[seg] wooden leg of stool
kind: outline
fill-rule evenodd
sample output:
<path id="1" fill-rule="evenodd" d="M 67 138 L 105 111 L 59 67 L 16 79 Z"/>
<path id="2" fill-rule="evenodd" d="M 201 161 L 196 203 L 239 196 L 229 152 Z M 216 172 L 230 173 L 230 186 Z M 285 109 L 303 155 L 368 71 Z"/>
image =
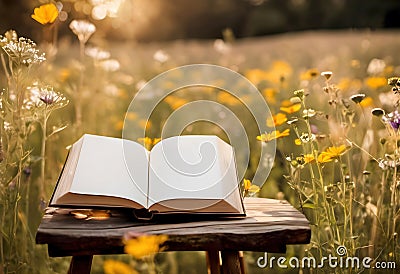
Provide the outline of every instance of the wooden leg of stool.
<path id="1" fill-rule="evenodd" d="M 208 269 L 208 274 L 219 274 L 221 273 L 221 269 L 220 260 L 219 251 L 215 250 L 211 250 L 206 252 L 207 265 Z"/>
<path id="2" fill-rule="evenodd" d="M 223 251 L 221 252 L 222 262 L 222 273 L 225 274 L 239 274 L 241 273 L 241 269 L 239 256 L 239 252 L 237 251 Z"/>
<path id="3" fill-rule="evenodd" d="M 87 255 L 89 256 L 73 256 L 71 260 L 70 266 L 68 272 L 68 274 L 78 274 L 76 273 L 83 274 L 90 274 L 92 261 L 93 257 L 92 255 Z"/>
<path id="4" fill-rule="evenodd" d="M 239 251 L 239 257 L 241 272 L 241 274 L 246 274 L 246 268 L 245 264 L 243 251 Z"/>

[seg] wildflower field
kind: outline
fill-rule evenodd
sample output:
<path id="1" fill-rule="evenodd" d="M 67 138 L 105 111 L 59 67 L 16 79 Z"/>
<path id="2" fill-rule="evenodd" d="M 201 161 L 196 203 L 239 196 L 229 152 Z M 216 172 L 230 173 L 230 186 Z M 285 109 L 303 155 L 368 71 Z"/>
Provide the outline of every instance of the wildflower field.
<path id="1" fill-rule="evenodd" d="M 58 8 L 50 4 L 32 12 L 32 20 L 37 21 L 37 28 L 43 30 L 43 40 L 34 42 L 11 29 L 0 36 L 1 56 L 0 93 L 0 273 L 66 273 L 69 261 L 62 258 L 48 258 L 46 248 L 34 244 L 35 233 L 53 191 L 70 146 L 84 133 L 121 137 L 124 120 L 145 131 L 148 138 L 137 140 L 150 147 L 157 142 L 167 118 L 177 109 L 195 100 L 214 101 L 232 110 L 249 130 L 250 160 L 241 186 L 245 195 L 287 200 L 307 217 L 312 227 L 312 236 L 310 245 L 289 247 L 286 256 L 309 256 L 320 258 L 336 253 L 338 247 L 346 247 L 346 256 L 371 257 L 373 262 L 395 262 L 400 269 L 400 147 L 400 115 L 398 111 L 400 86 L 400 34 L 398 30 L 386 31 L 358 30 L 303 32 L 256 38 L 238 39 L 228 30 L 224 31 L 224 40 L 182 40 L 142 44 L 131 41 L 116 41 L 97 34 L 96 24 L 85 20 L 60 21 Z M 137 92 L 150 80 L 161 73 L 179 66 L 200 63 L 219 65 L 240 73 L 255 85 L 268 104 L 272 117 L 264 122 L 275 130 L 260 133 L 239 99 L 246 101 L 250 98 L 237 98 L 222 90 L 210 88 L 182 89 L 165 98 L 148 121 L 126 110 Z M 126 252 L 132 256 L 95 257 L 91 273 L 204 273 L 206 269 L 204 254 L 199 252 L 154 254 L 165 239 L 136 239 L 136 246 L 148 247 L 151 256 L 134 255 L 143 249 L 131 248 L 132 241 L 127 243 Z M 276 155 L 269 178 L 261 184 L 252 184 L 261 145 L 276 141 Z M 227 141 L 226 133 L 213 123 L 198 122 L 188 125 L 182 134 L 216 134 Z M 261 269 L 255 264 L 259 253 L 245 252 L 248 273 L 275 273 L 276 269 Z M 395 270 L 347 269 L 313 270 L 317 273 L 395 273 Z M 56 26 L 67 24 L 72 36 L 58 38 Z M 279 269 L 282 273 L 298 273 L 299 269 Z"/>

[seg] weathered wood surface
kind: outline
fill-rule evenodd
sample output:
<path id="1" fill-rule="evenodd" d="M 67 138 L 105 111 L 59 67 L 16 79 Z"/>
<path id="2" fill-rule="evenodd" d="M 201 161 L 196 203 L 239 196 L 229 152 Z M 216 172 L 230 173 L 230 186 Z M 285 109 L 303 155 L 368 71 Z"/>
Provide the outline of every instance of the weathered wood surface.
<path id="1" fill-rule="evenodd" d="M 309 243 L 311 233 L 308 220 L 302 214 L 285 201 L 259 198 L 245 198 L 245 205 L 247 217 L 243 219 L 236 218 L 215 220 L 189 221 L 183 216 L 179 219 L 175 219 L 168 222 L 138 222 L 130 214 L 123 214 L 119 211 L 112 212 L 110 218 L 103 220 L 82 220 L 76 219 L 65 209 L 53 212 L 44 216 L 36 235 L 36 243 L 41 244 L 48 244 L 49 256 L 78 256 L 102 254 L 116 254 L 123 253 L 123 236 L 127 233 L 165 234 L 169 236 L 168 240 L 165 244 L 167 250 L 183 251 L 188 250 L 232 250 L 278 252 L 285 252 L 287 244 L 304 244 Z"/>

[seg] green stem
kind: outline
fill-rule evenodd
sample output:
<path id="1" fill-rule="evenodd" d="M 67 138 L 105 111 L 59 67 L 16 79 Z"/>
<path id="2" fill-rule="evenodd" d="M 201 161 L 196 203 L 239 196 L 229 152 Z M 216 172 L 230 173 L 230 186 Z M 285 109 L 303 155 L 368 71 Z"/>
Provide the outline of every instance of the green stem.
<path id="1" fill-rule="evenodd" d="M 0 119 L 0 163 L 4 160 L 4 156 L 3 141 L 3 137 L 4 123 L 4 119 Z M 1 108 L 0 111 L 2 111 Z"/>
<path id="2" fill-rule="evenodd" d="M 1 56 L 1 60 L 4 71 L 8 82 L 8 84 L 10 80 L 10 76 L 9 72 L 7 68 L 6 61 L 5 62 L 4 54 L 1 53 L 0 56 Z"/>
<path id="3" fill-rule="evenodd" d="M 5 264 L 4 251 L 4 233 L 2 230 L 0 237 L 0 253 L 1 261 L 0 270 L 4 270 L 2 269 Z M 5 199 L 3 201 L 3 206 L 1 216 L 1 223 L 4 227 L 5 221 L 5 214 L 6 210 Z M 6 227 L 2 228 L 5 229 L 5 228 Z"/>
<path id="4" fill-rule="evenodd" d="M 321 219 L 323 213 L 319 212 L 322 206 L 323 210 L 330 226 L 333 226 L 332 231 L 334 239 L 335 238 L 340 242 L 341 242 L 336 220 L 335 221 L 334 215 L 333 208 L 330 207 L 326 199 L 325 190 L 324 188 L 325 186 L 322 170 L 320 163 L 318 163 L 318 150 L 315 148 L 314 141 L 310 141 L 310 148 L 315 160 L 318 172 L 318 179 L 317 179 L 310 164 L 310 172 L 313 188 L 313 192 L 315 196 L 315 204 L 317 207 L 316 221 L 317 225 L 317 241 L 319 246 L 321 247 L 321 236 L 320 231 L 323 226 L 322 217 Z M 312 134 L 311 126 L 308 118 L 306 118 L 305 121 L 309 137 L 311 138 Z M 305 100 L 305 96 L 302 101 L 302 105 L 303 109 L 307 109 Z M 333 249 L 334 245 L 334 241 L 330 240 L 330 245 Z M 320 255 L 322 256 L 322 248 L 319 248 Z M 320 201 L 320 194 L 322 202 Z M 334 236 L 336 232 L 336 237 Z"/>
<path id="5" fill-rule="evenodd" d="M 17 158 L 19 158 L 18 167 L 18 172 L 14 180 L 16 180 L 16 184 L 14 189 L 11 191 L 13 191 L 12 212 L 13 215 L 12 220 L 10 231 L 10 236 L 9 240 L 10 244 L 9 251 L 9 258 L 13 258 L 11 257 L 18 255 L 17 246 L 18 248 L 18 240 L 19 240 L 17 236 L 18 220 L 18 214 L 20 195 L 21 183 L 21 179 L 23 160 L 23 147 L 21 143 L 18 149 L 18 151 L 22 154 Z"/>
<path id="6" fill-rule="evenodd" d="M 353 233 L 352 212 L 352 211 L 353 190 L 349 188 L 349 197 L 348 201 L 346 198 L 347 188 L 345 179 L 345 175 L 343 172 L 342 168 L 339 168 L 341 177 L 342 193 L 342 199 L 344 214 L 343 238 L 343 241 L 346 241 L 347 234 L 351 245 L 351 251 L 354 252 L 355 247 L 353 239 Z M 342 162 L 340 156 L 339 158 L 339 162 L 340 166 L 342 166 Z"/>
<path id="7" fill-rule="evenodd" d="M 349 211 L 348 217 L 350 238 L 351 242 L 351 246 L 353 253 L 355 250 L 355 246 L 353 234 L 353 206 L 352 208 L 353 200 L 353 190 L 350 190 L 349 196 L 350 194 L 349 201 L 349 206 L 348 213 Z"/>
<path id="8" fill-rule="evenodd" d="M 28 179 L 26 183 L 25 200 L 25 213 L 27 225 L 29 228 L 30 222 L 29 206 L 30 204 L 30 180 Z"/>
<path id="9" fill-rule="evenodd" d="M 47 121 L 48 117 L 47 110 L 47 104 L 45 107 L 44 114 L 44 118 L 42 124 L 42 129 L 41 148 L 41 169 L 40 176 L 41 180 L 40 191 L 41 198 L 44 199 L 45 197 L 45 167 L 46 162 L 45 160 L 46 155 L 46 150 L 47 130 Z"/>
<path id="10" fill-rule="evenodd" d="M 348 215 L 347 201 L 346 198 L 346 184 L 344 176 L 345 176 L 342 169 L 343 168 L 339 168 L 341 176 L 341 184 L 342 200 L 343 206 L 342 204 L 343 210 L 344 221 L 343 230 L 343 242 L 340 244 L 344 245 L 346 240 L 347 231 L 348 219 L 347 215 Z M 342 163 L 340 158 L 339 157 L 339 163 L 341 167 L 342 165 Z"/>
<path id="11" fill-rule="evenodd" d="M 81 101 L 82 95 L 81 97 L 83 87 L 84 77 L 83 65 L 84 61 L 84 57 L 85 43 L 81 41 L 80 42 L 80 51 L 81 71 L 79 77 L 78 89 L 76 95 L 75 100 L 75 104 L 76 124 L 77 130 L 80 135 L 82 132 L 82 106 Z"/>
<path id="12" fill-rule="evenodd" d="M 21 113 L 24 99 L 25 95 L 25 92 L 20 82 L 21 82 L 20 76 L 21 70 L 22 69 L 18 68 L 16 74 L 16 87 L 15 85 L 16 91 L 15 89 L 17 100 L 17 115 L 18 113 L 17 119 L 20 119 L 21 117 Z"/>
<path id="13" fill-rule="evenodd" d="M 155 256 L 153 255 L 150 256 L 149 255 L 147 259 L 146 257 L 146 261 L 148 265 L 148 273 L 151 274 L 156 274 L 156 266 L 154 262 L 154 260 Z"/>
<path id="14" fill-rule="evenodd" d="M 357 197 L 357 187 L 358 186 L 354 185 L 354 189 L 350 189 L 349 205 L 348 203 L 349 208 L 348 211 L 349 212 L 348 216 L 349 226 L 349 230 L 351 242 L 351 246 L 353 253 L 355 250 L 355 246 L 353 230 L 353 201 L 354 197 Z M 348 167 L 351 167 L 350 153 L 348 153 L 346 158 Z M 352 170 L 353 169 L 349 168 L 349 174 L 350 178 L 353 178 Z"/>
<path id="15" fill-rule="evenodd" d="M 4 160 L 4 156 L 3 141 L 4 119 L 0 119 L 0 163 Z M 1 53 L 0 55 L 1 57 L 1 62 L 7 79 L 8 87 L 10 82 L 10 77 L 9 73 L 7 69 L 6 62 L 4 56 L 5 55 Z M 1 94 L 0 92 L 2 99 L 3 97 L 3 101 L 5 101 L 5 94 Z"/>
<path id="16" fill-rule="evenodd" d="M 302 193 L 304 193 L 304 192 L 301 188 L 300 184 L 301 180 L 301 174 L 299 169 L 291 167 L 292 170 L 293 168 L 293 171 L 291 171 L 293 179 L 293 183 L 295 183 L 295 189 L 300 205 L 301 211 L 304 215 L 304 207 L 303 209 L 304 202 L 302 198 Z"/>
<path id="17" fill-rule="evenodd" d="M 331 227 L 333 224 L 333 234 L 337 233 L 336 234 L 336 239 L 341 243 L 339 231 L 337 226 L 337 222 L 335 218 L 334 212 L 332 207 L 330 207 L 327 201 L 324 187 L 325 187 L 324 179 L 321 165 L 318 162 L 318 153 L 314 145 L 313 141 L 310 143 L 311 149 L 315 159 L 318 172 L 318 180 L 314 179 L 316 178 L 312 171 L 312 182 L 318 181 L 319 183 L 318 190 L 319 188 L 321 196 L 322 203 L 322 207 L 324 210 Z M 312 136 L 312 132 L 310 123 L 308 118 L 306 121 L 307 129 L 309 136 Z M 316 203 L 319 209 L 320 208 L 319 203 L 320 203 L 318 195 L 315 189 Z M 321 228 L 321 220 L 319 215 L 318 218 L 318 224 Z M 303 100 L 303 108 L 306 109 L 305 100 Z"/>
<path id="18" fill-rule="evenodd" d="M 397 160 L 399 159 L 398 154 L 399 153 L 398 148 L 397 139 L 396 137 L 395 144 L 395 152 L 394 169 L 392 182 L 391 187 L 391 203 L 390 201 L 391 216 L 389 216 L 389 225 L 391 222 L 391 229 L 389 229 L 389 235 L 391 240 L 393 244 L 392 249 L 393 255 L 395 255 L 396 249 L 395 235 L 396 231 L 396 224 L 397 218 L 396 214 L 397 208 L 396 189 L 397 181 Z"/>
<path id="19" fill-rule="evenodd" d="M 387 180 L 386 172 L 382 172 L 382 175 L 380 185 L 381 185 L 380 190 L 380 194 L 377 203 L 377 212 L 375 218 L 379 223 L 381 227 L 381 229 L 386 235 L 384 227 L 380 220 L 381 218 L 381 214 L 382 210 L 384 211 L 383 205 L 385 190 L 385 184 Z M 378 230 L 377 225 L 372 226 L 371 237 L 371 243 L 373 243 L 370 249 L 369 253 L 370 257 L 373 257 L 375 252 L 374 252 L 376 248 L 374 244 L 376 240 L 377 228 Z"/>

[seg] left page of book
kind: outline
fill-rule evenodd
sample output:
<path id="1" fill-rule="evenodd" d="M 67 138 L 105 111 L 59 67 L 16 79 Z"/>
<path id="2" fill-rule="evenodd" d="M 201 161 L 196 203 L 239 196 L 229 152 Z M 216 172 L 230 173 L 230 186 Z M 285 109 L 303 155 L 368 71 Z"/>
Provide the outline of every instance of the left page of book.
<path id="1" fill-rule="evenodd" d="M 67 194 L 62 196 L 55 202 L 59 204 L 64 204 L 94 206 L 118 206 L 140 208 L 145 207 L 147 202 L 148 178 L 148 152 L 144 147 L 137 143 L 132 141 L 115 138 L 85 134 L 82 139 L 82 144 L 71 183 Z"/>

